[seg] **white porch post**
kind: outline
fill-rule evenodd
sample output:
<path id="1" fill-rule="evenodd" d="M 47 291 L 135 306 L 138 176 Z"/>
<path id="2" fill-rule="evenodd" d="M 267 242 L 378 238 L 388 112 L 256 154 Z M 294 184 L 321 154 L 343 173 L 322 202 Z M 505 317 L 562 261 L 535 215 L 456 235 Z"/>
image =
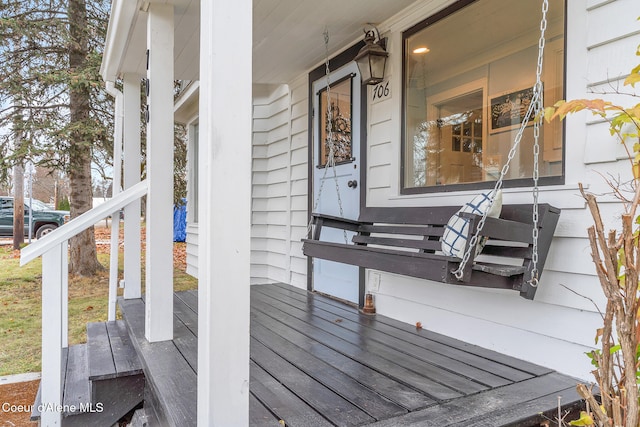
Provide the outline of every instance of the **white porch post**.
<path id="1" fill-rule="evenodd" d="M 248 426 L 249 399 L 249 331 L 251 192 L 252 64 L 252 0 L 209 0 L 201 3 L 200 85 L 199 234 L 199 298 L 198 377 L 198 425 L 223 426 Z"/>
<path id="2" fill-rule="evenodd" d="M 113 197 L 121 192 L 122 153 L 123 131 L 123 93 L 116 89 L 113 82 L 107 82 L 107 92 L 114 96 L 115 107 L 114 110 L 114 154 L 112 190 Z M 118 280 L 119 252 L 120 211 L 112 213 L 110 248 L 109 296 L 108 309 L 108 321 L 116 321 L 116 311 Z"/>
<path id="3" fill-rule="evenodd" d="M 174 5 L 151 3 L 148 10 L 147 43 L 149 51 L 148 71 L 149 87 L 149 122 L 147 126 L 147 180 L 149 184 L 149 190 L 147 198 L 146 259 L 146 297 L 145 336 L 151 342 L 169 340 L 173 337 L 173 157 L 174 134 L 173 95 L 174 75 L 173 71 L 174 25 Z"/>
<path id="4" fill-rule="evenodd" d="M 65 274 L 66 270 L 64 264 L 67 260 L 66 252 L 68 247 L 66 241 L 43 254 L 42 261 L 42 366 L 41 399 L 43 405 L 41 413 L 41 425 L 48 426 L 61 425 L 62 412 L 60 408 L 62 401 L 62 349 L 67 346 L 65 341 L 66 334 L 63 330 L 68 322 L 63 318 L 67 316 L 66 305 L 62 302 L 66 297 L 65 289 L 67 281 Z"/>
<path id="5" fill-rule="evenodd" d="M 141 148 L 140 121 L 140 76 L 126 73 L 123 77 L 123 103 L 124 115 L 123 119 L 124 145 L 124 188 L 127 189 L 140 182 L 141 176 L 140 170 Z M 125 219 L 124 226 L 124 280 L 125 284 L 124 295 L 125 299 L 141 298 L 141 244 L 140 217 L 141 207 L 140 200 L 138 199 L 125 207 L 124 212 Z"/>

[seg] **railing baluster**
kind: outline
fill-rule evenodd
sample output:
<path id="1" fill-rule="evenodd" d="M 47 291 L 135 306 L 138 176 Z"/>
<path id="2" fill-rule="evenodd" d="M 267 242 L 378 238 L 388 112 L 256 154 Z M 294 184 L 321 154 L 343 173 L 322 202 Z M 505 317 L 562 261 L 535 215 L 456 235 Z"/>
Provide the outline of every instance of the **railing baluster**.
<path id="1" fill-rule="evenodd" d="M 69 293 L 68 282 L 69 275 L 68 272 L 68 240 L 61 243 L 61 282 L 62 290 L 61 288 L 62 301 L 61 299 L 62 307 L 62 348 L 68 348 L 68 330 L 69 332 L 68 323 L 69 319 L 68 312 Z"/>
<path id="2" fill-rule="evenodd" d="M 119 236 L 120 210 L 112 214 L 110 249 L 110 264 L 109 285 L 108 308 L 108 321 L 116 321 L 116 315 L 117 291 L 118 285 L 119 241 Z"/>

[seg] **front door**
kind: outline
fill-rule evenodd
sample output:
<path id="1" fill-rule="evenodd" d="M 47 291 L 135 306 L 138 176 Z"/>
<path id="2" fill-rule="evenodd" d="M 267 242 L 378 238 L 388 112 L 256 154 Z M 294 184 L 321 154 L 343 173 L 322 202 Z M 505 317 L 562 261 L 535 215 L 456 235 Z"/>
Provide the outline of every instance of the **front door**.
<path id="1" fill-rule="evenodd" d="M 314 212 L 356 220 L 359 216 L 361 187 L 360 182 L 360 104 L 361 84 L 357 65 L 353 62 L 331 73 L 328 88 L 326 76 L 313 82 L 312 93 L 314 97 L 313 104 L 313 204 Z M 355 303 L 359 303 L 359 267 L 315 258 L 313 262 L 313 290 Z M 351 244 L 352 233 L 346 234 L 339 230 L 323 228 L 321 240 Z M 334 167 L 328 167 L 329 155 L 329 134 L 334 142 Z"/>

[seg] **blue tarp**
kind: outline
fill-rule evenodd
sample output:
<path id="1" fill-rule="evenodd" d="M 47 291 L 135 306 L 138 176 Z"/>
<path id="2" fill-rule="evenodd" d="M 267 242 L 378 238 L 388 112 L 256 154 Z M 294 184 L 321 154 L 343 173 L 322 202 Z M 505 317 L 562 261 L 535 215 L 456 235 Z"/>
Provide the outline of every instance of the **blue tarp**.
<path id="1" fill-rule="evenodd" d="M 174 242 L 184 242 L 186 239 L 186 204 L 179 206 L 174 206 L 173 221 L 173 238 Z"/>

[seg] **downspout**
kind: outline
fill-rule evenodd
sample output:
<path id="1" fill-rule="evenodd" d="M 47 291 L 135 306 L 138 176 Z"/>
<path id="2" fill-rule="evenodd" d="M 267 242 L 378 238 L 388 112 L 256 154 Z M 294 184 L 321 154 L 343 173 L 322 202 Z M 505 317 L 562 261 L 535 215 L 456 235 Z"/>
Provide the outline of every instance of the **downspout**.
<path id="1" fill-rule="evenodd" d="M 123 122 L 124 118 L 123 109 L 123 93 L 119 90 L 115 88 L 115 84 L 111 81 L 106 81 L 106 92 L 113 97 L 115 101 L 114 116 L 114 141 L 113 168 L 112 197 L 121 192 L 121 163 L 123 148 Z M 108 308 L 108 321 L 116 321 L 116 307 L 118 280 L 118 267 L 120 216 L 120 211 L 115 211 L 112 215 L 110 247 L 110 264 L 109 285 Z"/>

